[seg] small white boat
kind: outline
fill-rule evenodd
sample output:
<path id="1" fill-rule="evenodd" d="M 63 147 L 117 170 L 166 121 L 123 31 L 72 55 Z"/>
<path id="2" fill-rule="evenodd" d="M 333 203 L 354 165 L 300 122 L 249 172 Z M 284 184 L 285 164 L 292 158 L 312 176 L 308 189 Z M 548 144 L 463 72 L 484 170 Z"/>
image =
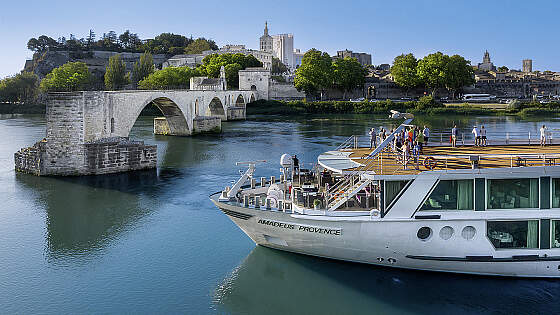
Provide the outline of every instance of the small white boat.
<path id="1" fill-rule="evenodd" d="M 515 143 L 510 139 L 484 147 L 465 145 L 455 148 L 445 145 L 428 144 L 417 157 L 404 157 L 395 145 L 394 137 L 410 125 L 413 118 L 410 114 L 393 113 L 393 117 L 405 121 L 375 149 L 360 148 L 353 136 L 335 150 L 321 154 L 314 170 L 296 169 L 287 155 L 282 156 L 280 177 L 256 180 L 253 176 L 257 162 L 246 162 L 248 169 L 234 185 L 210 196 L 211 201 L 258 245 L 303 254 L 355 262 L 411 269 L 486 275 L 525 277 L 560 277 L 560 145 L 540 146 L 534 143 Z"/>

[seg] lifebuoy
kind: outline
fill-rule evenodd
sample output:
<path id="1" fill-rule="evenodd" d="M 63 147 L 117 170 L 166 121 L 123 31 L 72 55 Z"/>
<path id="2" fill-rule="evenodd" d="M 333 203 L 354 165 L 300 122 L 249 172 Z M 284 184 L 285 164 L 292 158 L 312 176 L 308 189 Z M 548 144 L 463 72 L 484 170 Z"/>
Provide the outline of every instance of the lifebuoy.
<path id="1" fill-rule="evenodd" d="M 435 158 L 431 157 L 426 157 L 423 162 L 424 167 L 429 170 L 433 170 L 437 165 L 437 161 Z"/>

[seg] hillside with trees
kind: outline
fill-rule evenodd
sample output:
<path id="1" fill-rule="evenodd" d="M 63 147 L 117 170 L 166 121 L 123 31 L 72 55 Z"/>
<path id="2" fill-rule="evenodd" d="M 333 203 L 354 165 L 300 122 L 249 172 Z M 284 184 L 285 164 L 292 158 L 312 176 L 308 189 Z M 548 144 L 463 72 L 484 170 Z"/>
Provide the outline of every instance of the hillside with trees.
<path id="1" fill-rule="evenodd" d="M 115 31 L 110 31 L 99 36 L 91 29 L 85 38 L 77 38 L 74 34 L 70 34 L 68 38 L 64 36 L 54 39 L 46 35 L 42 35 L 36 38 L 30 38 L 27 44 L 27 48 L 32 51 L 38 53 L 42 53 L 48 51 L 70 51 L 74 52 L 83 51 L 91 51 L 96 50 L 118 52 L 137 52 L 135 53 L 149 52 L 153 54 L 166 54 L 170 55 L 192 53 L 199 53 L 205 50 L 217 50 L 218 48 L 216 44 L 213 40 L 202 37 L 195 39 L 181 35 L 170 33 L 163 33 L 154 37 L 153 39 L 141 39 L 137 34 L 127 30 L 119 35 Z"/>

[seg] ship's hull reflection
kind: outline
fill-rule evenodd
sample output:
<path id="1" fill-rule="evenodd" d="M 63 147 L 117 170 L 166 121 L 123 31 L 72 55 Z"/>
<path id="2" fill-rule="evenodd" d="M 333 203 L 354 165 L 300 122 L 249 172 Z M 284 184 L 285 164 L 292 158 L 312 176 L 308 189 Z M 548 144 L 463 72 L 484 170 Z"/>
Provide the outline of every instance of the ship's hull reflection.
<path id="1" fill-rule="evenodd" d="M 257 246 L 246 258 L 214 291 L 214 302 L 217 309 L 232 313 L 267 314 L 326 314 L 371 313 L 377 314 L 400 313 L 421 313 L 432 314 L 436 308 L 440 314 L 484 313 L 503 314 L 515 313 L 520 309 L 533 309 L 534 313 L 549 312 L 556 307 L 555 298 L 560 290 L 560 285 L 557 281 L 541 280 L 524 280 L 509 278 L 494 278 L 402 270 L 329 260 L 284 252 Z"/>

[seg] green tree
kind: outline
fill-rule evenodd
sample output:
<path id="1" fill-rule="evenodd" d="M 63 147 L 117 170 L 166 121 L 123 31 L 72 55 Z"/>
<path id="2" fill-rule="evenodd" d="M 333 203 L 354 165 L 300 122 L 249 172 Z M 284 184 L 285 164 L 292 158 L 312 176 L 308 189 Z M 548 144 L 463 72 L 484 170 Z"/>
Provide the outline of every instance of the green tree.
<path id="1" fill-rule="evenodd" d="M 417 71 L 418 76 L 420 79 L 431 92 L 432 97 L 434 97 L 438 89 L 445 87 L 446 81 L 447 64 L 450 57 L 440 52 L 436 53 L 430 54 L 425 57 L 418 62 Z"/>
<path id="2" fill-rule="evenodd" d="M 510 69 L 506 66 L 502 66 L 500 67 L 499 67 L 496 69 L 500 72 L 508 72 L 509 70 Z"/>
<path id="3" fill-rule="evenodd" d="M 275 57 L 272 58 L 271 72 L 274 74 L 282 74 L 288 71 L 288 70 L 287 66 L 282 63 L 281 60 Z"/>
<path id="4" fill-rule="evenodd" d="M 237 89 L 239 86 L 239 80 L 238 71 L 243 69 L 241 65 L 237 63 L 232 63 L 234 64 L 229 64 L 224 67 L 226 80 L 228 88 L 231 89 Z"/>
<path id="5" fill-rule="evenodd" d="M 214 54 L 206 56 L 203 60 L 203 63 L 197 69 L 200 75 L 207 76 L 213 78 L 219 77 L 221 67 L 224 66 L 226 74 L 226 80 L 229 88 L 234 88 L 238 87 L 238 71 L 250 67 L 262 67 L 262 63 L 253 56 L 239 53 L 237 54 Z"/>
<path id="6" fill-rule="evenodd" d="M 188 67 L 168 67 L 161 70 L 156 71 L 145 78 L 138 83 L 139 89 L 160 89 L 183 88 L 188 88 L 190 84 L 190 78 L 194 76 L 198 76 L 199 74 L 196 69 L 191 69 Z"/>
<path id="7" fill-rule="evenodd" d="M 153 38 L 155 39 L 148 40 L 145 46 L 146 50 L 154 54 L 169 54 L 173 53 L 169 50 L 173 47 L 179 47 L 181 51 L 189 45 L 193 40 L 181 35 L 174 34 L 170 33 L 163 33 Z"/>
<path id="8" fill-rule="evenodd" d="M 131 75 L 131 80 L 135 86 L 142 80 L 155 71 L 152 53 L 146 52 L 140 56 L 140 60 L 134 64 L 133 69 Z"/>
<path id="9" fill-rule="evenodd" d="M 41 90 L 45 92 L 60 91 L 74 91 L 86 88 L 91 80 L 91 75 L 85 63 L 81 62 L 70 62 L 54 69 L 41 81 L 40 86 Z"/>
<path id="10" fill-rule="evenodd" d="M 407 54 L 402 54 L 396 57 L 393 62 L 393 65 L 390 70 L 394 81 L 399 86 L 405 90 L 407 95 L 410 89 L 414 89 L 420 84 L 420 80 L 417 71 L 418 62 L 412 53 Z"/>
<path id="11" fill-rule="evenodd" d="M 108 90 L 117 90 L 128 84 L 129 80 L 126 73 L 125 64 L 121 58 L 119 53 L 115 55 L 110 57 L 108 66 L 106 67 L 106 71 L 104 77 L 105 88 Z"/>
<path id="12" fill-rule="evenodd" d="M 208 40 L 207 40 L 203 38 L 198 38 L 192 42 L 184 49 L 184 53 L 189 54 L 199 54 L 203 52 L 203 51 L 212 50 L 212 47 Z"/>
<path id="13" fill-rule="evenodd" d="M 464 86 L 467 86 L 475 83 L 474 76 L 474 72 L 472 66 L 470 65 L 470 61 L 465 60 L 462 56 L 454 55 L 446 59 L 448 60 L 445 75 L 445 85 L 448 91 L 452 92 L 452 97 L 455 98 L 456 93 L 461 91 Z"/>
<path id="14" fill-rule="evenodd" d="M 308 94 L 315 94 L 316 92 L 320 92 L 321 101 L 323 98 L 324 92 L 333 85 L 333 73 L 332 60 L 328 53 L 319 51 L 315 49 L 311 49 L 303 55 L 301 66 L 296 71 L 296 75 L 293 83 L 298 91 L 304 91 Z"/>
<path id="15" fill-rule="evenodd" d="M 38 76 L 31 72 L 23 72 L 11 77 L 8 77 L 0 81 L 0 102 L 11 102 L 28 103 L 33 102 L 36 98 L 38 90 L 38 84 L 39 80 Z"/>
<path id="16" fill-rule="evenodd" d="M 349 92 L 357 88 L 363 88 L 365 80 L 365 76 L 367 72 L 358 61 L 354 58 L 347 57 L 343 59 L 338 59 L 332 64 L 334 76 L 334 86 L 343 91 L 343 98 L 346 99 L 346 92 Z"/>

